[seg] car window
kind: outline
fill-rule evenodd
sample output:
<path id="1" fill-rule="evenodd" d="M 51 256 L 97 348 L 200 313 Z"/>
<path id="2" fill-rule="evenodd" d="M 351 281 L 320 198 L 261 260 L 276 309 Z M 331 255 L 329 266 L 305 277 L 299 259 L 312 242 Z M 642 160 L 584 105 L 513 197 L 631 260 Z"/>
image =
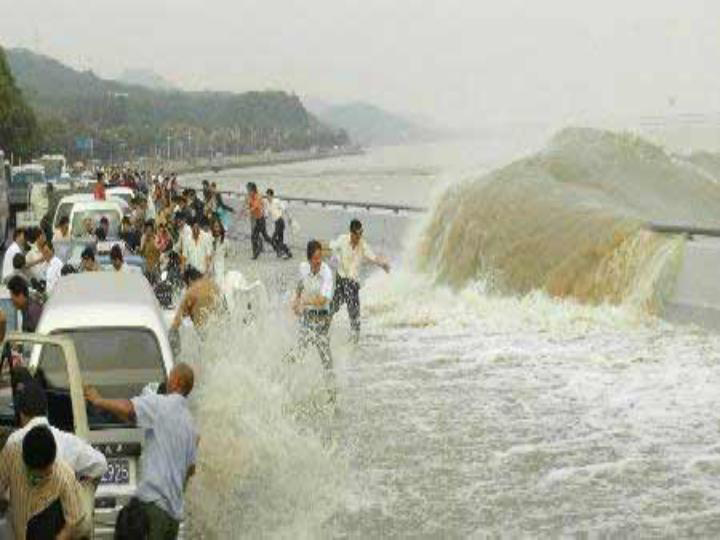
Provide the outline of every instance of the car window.
<path id="1" fill-rule="evenodd" d="M 121 398 L 128 399 L 141 393 L 145 386 L 152 383 L 158 384 L 165 380 L 163 357 L 159 344 L 154 334 L 149 330 L 141 328 L 83 328 L 83 329 L 53 331 L 53 335 L 69 336 L 74 342 L 84 384 L 90 384 L 97 387 L 104 396 L 111 398 Z M 66 372 L 56 366 L 62 365 L 52 355 L 58 354 L 57 349 L 42 347 L 39 366 L 43 368 L 43 374 L 50 388 L 66 388 L 68 384 Z"/>
<path id="2" fill-rule="evenodd" d="M 100 226 L 100 222 L 103 217 L 107 218 L 109 222 L 109 227 L 108 238 L 118 237 L 121 218 L 120 214 L 116 210 L 108 209 L 92 209 L 74 212 L 72 215 L 71 232 L 71 236 L 75 238 L 79 238 L 87 235 L 86 221 L 91 224 L 91 229 L 93 232 Z"/>

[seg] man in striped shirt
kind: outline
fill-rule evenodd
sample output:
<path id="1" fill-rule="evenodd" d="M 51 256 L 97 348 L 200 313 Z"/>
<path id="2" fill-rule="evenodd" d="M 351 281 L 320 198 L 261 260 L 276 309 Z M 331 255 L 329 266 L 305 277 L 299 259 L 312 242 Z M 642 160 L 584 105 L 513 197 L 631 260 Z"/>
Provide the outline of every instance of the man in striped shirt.
<path id="1" fill-rule="evenodd" d="M 53 435 L 47 426 L 37 426 L 26 434 L 21 444 L 13 443 L 6 445 L 0 456 L 0 493 L 9 492 L 10 504 L 10 517 L 16 540 L 34 539 L 66 539 L 79 538 L 85 520 L 90 518 L 86 515 L 81 500 L 81 487 L 69 466 L 56 458 L 57 450 Z"/>

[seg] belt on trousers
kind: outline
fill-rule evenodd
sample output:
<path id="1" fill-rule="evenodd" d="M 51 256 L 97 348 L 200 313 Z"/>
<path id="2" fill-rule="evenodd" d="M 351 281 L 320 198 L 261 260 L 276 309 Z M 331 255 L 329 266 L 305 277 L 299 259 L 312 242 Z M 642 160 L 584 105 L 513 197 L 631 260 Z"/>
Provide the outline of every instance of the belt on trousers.
<path id="1" fill-rule="evenodd" d="M 307 315 L 316 316 L 325 316 L 329 315 L 329 310 L 324 310 L 310 309 L 305 311 L 306 316 Z"/>

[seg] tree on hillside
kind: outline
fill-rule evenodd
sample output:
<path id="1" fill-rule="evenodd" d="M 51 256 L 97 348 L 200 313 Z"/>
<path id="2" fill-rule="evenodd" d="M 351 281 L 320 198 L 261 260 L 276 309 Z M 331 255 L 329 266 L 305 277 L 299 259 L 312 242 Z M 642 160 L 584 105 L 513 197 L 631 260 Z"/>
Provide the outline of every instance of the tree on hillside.
<path id="1" fill-rule="evenodd" d="M 15 79 L 35 112 L 42 135 L 42 143 L 37 150 L 45 152 L 63 152 L 71 159 L 85 159 L 89 157 L 85 148 L 79 149 L 76 143 L 79 139 L 93 141 L 93 157 L 121 162 L 139 156 L 194 159 L 205 158 L 218 154 L 233 155 L 272 151 L 319 149 L 348 144 L 347 133 L 325 125 L 309 114 L 297 96 L 280 91 L 256 91 L 243 93 L 162 91 L 102 79 L 89 72 L 79 72 L 52 59 L 21 49 L 12 49 L 6 54 Z"/>
<path id="2" fill-rule="evenodd" d="M 37 123 L 32 109 L 26 104 L 20 91 L 16 85 L 7 63 L 3 49 L 0 46 L 0 146 L 8 155 L 11 153 L 18 157 L 26 159 L 30 157 L 38 142 L 38 134 Z"/>

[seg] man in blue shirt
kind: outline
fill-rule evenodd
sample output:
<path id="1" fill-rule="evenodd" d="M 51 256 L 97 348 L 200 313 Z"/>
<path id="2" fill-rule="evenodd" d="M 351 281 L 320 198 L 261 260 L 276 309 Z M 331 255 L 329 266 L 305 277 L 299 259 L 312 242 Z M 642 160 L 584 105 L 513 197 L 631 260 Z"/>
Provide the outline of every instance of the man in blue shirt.
<path id="1" fill-rule="evenodd" d="M 187 397 L 193 388 L 194 375 L 191 367 L 181 362 L 172 369 L 167 382 L 167 394 L 144 394 L 130 400 L 120 399 L 104 399 L 94 387 L 85 387 L 85 397 L 94 406 L 110 413 L 126 422 L 134 422 L 139 427 L 147 429 L 143 457 L 143 475 L 136 494 L 148 516 L 150 528 L 149 538 L 168 540 L 177 538 L 180 523 L 183 519 L 184 509 L 183 494 L 188 481 L 194 472 L 199 438 L 187 402 Z"/>

